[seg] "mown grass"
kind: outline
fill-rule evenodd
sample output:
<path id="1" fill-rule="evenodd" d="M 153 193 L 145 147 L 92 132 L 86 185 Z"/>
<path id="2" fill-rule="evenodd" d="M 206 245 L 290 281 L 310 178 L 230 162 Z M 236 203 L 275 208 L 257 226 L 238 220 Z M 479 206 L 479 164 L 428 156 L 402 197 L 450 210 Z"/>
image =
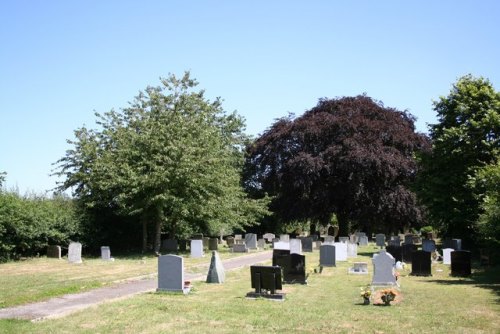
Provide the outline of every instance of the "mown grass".
<path id="1" fill-rule="evenodd" d="M 388 307 L 372 305 L 362 306 L 358 288 L 370 283 L 371 275 L 348 275 L 347 271 L 353 261 L 370 261 L 370 254 L 375 249 L 370 246 L 360 248 L 360 253 L 366 254 L 332 268 L 325 268 L 322 274 L 311 274 L 308 285 L 285 285 L 286 301 L 282 302 L 246 299 L 245 294 L 251 290 L 249 267 L 226 273 L 226 283 L 219 285 L 194 282 L 194 290 L 188 295 L 148 293 L 124 300 L 104 304 L 72 314 L 63 318 L 34 323 L 15 320 L 0 321 L 0 329 L 7 333 L 247 333 L 466 333 L 498 333 L 500 329 L 499 270 L 495 268 L 488 272 L 475 271 L 471 278 L 449 277 L 449 268 L 441 264 L 433 265 L 433 277 L 419 277 L 409 276 L 409 270 L 403 271 L 400 280 L 402 298 L 400 302 Z M 307 254 L 308 267 L 318 262 L 318 253 Z"/>
<path id="2" fill-rule="evenodd" d="M 83 264 L 69 264 L 66 259 L 53 259 L 44 257 L 27 259 L 23 261 L 0 264 L 0 308 L 8 307 L 40 301 L 70 293 L 76 293 L 86 291 L 119 281 L 149 275 L 156 275 L 157 269 L 157 258 L 153 256 L 129 256 L 123 257 L 117 256 L 114 262 L 103 261 L 99 258 L 83 258 Z M 184 254 L 186 271 L 196 273 L 205 272 L 210 260 L 210 252 L 203 258 L 190 258 L 188 254 Z M 231 258 L 242 254 L 232 253 L 226 248 L 220 248 L 219 253 L 222 259 Z"/>

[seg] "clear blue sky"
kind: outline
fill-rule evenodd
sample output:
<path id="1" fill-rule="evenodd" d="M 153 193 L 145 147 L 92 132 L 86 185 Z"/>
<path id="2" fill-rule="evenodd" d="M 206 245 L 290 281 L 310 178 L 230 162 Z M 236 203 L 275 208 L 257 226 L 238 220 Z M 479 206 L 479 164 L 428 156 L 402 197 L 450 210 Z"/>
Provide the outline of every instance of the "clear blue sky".
<path id="1" fill-rule="evenodd" d="M 500 1 L 372 1 L 273 1 L 269 0 L 235 1 L 42 1 L 2 0 L 0 6 L 0 171 L 7 172 L 7 189 L 17 187 L 21 194 L 30 191 L 40 193 L 55 186 L 56 179 L 49 176 L 53 163 L 63 156 L 75 129 L 83 125 L 94 127 L 94 111 L 102 112 L 123 107 L 148 85 L 158 85 L 158 77 L 190 70 L 210 98 L 222 96 L 226 111 L 236 110 L 247 119 L 247 133 L 255 135 L 262 133 L 276 119 L 291 112 L 299 115 L 314 106 L 321 97 L 355 96 L 364 92 L 388 106 L 409 111 L 418 118 L 417 129 L 426 133 L 428 123 L 436 122 L 432 101 L 447 93 L 457 78 L 468 73 L 488 78 L 500 91 Z"/>

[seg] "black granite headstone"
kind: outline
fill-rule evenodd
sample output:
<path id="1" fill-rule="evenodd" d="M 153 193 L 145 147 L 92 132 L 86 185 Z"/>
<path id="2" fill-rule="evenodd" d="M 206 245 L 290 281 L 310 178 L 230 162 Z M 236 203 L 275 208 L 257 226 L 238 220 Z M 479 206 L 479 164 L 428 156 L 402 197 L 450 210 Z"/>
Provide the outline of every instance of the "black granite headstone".
<path id="1" fill-rule="evenodd" d="M 402 261 L 404 262 L 411 263 L 412 261 L 412 254 L 416 251 L 418 250 L 417 245 L 411 244 L 404 244 L 400 247 L 402 247 Z"/>
<path id="2" fill-rule="evenodd" d="M 394 257 L 395 261 L 402 261 L 402 247 L 400 246 L 388 245 L 390 246 L 386 246 L 386 252 L 390 254 Z"/>
<path id="3" fill-rule="evenodd" d="M 420 276 L 430 276 L 432 275 L 431 270 L 431 253 L 426 251 L 416 251 L 412 253 L 412 270 L 411 275 Z"/>
<path id="4" fill-rule="evenodd" d="M 471 251 L 464 251 L 458 250 L 460 251 L 455 251 L 451 252 L 451 275 L 456 276 L 471 276 Z"/>

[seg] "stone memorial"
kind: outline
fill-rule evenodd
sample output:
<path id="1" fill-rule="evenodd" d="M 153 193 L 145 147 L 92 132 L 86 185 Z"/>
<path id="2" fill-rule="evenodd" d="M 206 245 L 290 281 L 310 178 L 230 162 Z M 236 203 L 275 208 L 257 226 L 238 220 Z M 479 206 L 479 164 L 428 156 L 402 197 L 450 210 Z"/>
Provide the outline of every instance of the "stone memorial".
<path id="1" fill-rule="evenodd" d="M 81 253 L 82 251 L 82 244 L 78 242 L 72 242 L 69 244 L 68 251 L 68 262 L 71 263 L 76 263 L 74 264 L 82 263 Z"/>
<path id="2" fill-rule="evenodd" d="M 182 292 L 186 293 L 184 282 L 184 261 L 183 257 L 175 255 L 163 255 L 158 257 L 158 286 L 157 291 L 167 291 Z M 200 240 L 191 240 L 194 241 L 202 241 Z"/>
<path id="3" fill-rule="evenodd" d="M 281 267 L 286 266 L 287 262 L 286 263 L 286 259 L 290 254 L 290 250 L 279 249 L 275 249 L 273 250 L 272 261 L 272 265 L 275 266 L 279 266 Z"/>
<path id="4" fill-rule="evenodd" d="M 426 251 L 420 250 L 422 251 L 416 251 L 412 253 L 412 270 L 411 275 L 418 276 L 431 276 L 431 253 Z"/>
<path id="5" fill-rule="evenodd" d="M 358 257 L 357 256 L 357 243 L 348 242 L 347 245 L 347 257 L 352 258 Z"/>
<path id="6" fill-rule="evenodd" d="M 279 241 L 278 242 L 274 242 L 273 247 L 273 249 L 279 249 L 290 250 L 290 244 L 289 242 Z"/>
<path id="7" fill-rule="evenodd" d="M 425 239 L 427 240 L 423 240 L 422 245 L 422 250 L 428 252 L 434 252 L 436 249 L 436 245 L 435 241 L 430 239 Z"/>
<path id="8" fill-rule="evenodd" d="M 348 274 L 363 274 L 365 275 L 369 273 L 368 270 L 368 263 L 366 262 L 354 262 L 353 265 L 353 267 L 349 268 Z"/>
<path id="9" fill-rule="evenodd" d="M 168 253 L 174 253 L 178 251 L 178 243 L 176 239 L 166 239 L 162 241 L 161 250 L 164 251 Z"/>
<path id="10" fill-rule="evenodd" d="M 373 272 L 372 286 L 376 286 L 397 285 L 396 278 L 394 274 L 394 270 L 395 260 L 393 256 L 385 251 L 386 250 L 381 250 L 379 253 L 374 255 L 372 259 L 373 267 L 374 267 Z"/>
<path id="11" fill-rule="evenodd" d="M 251 277 L 251 285 L 255 292 L 251 292 L 247 293 L 246 298 L 257 298 L 259 297 L 283 301 L 285 298 L 285 294 L 276 291 L 282 289 L 282 274 L 281 267 L 277 266 L 254 266 L 256 265 L 250 267 Z"/>
<path id="12" fill-rule="evenodd" d="M 206 250 L 208 250 L 209 244 L 209 242 L 210 238 L 208 237 L 203 237 L 202 240 L 203 249 Z"/>
<path id="13" fill-rule="evenodd" d="M 304 237 L 300 239 L 302 243 L 302 251 L 305 252 L 313 252 L 313 238 L 311 237 Z"/>
<path id="14" fill-rule="evenodd" d="M 218 284 L 224 283 L 225 279 L 225 271 L 221 260 L 217 251 L 212 251 L 212 255 L 209 270 L 207 274 L 206 283 L 220 283 Z"/>
<path id="15" fill-rule="evenodd" d="M 204 252 L 203 241 L 198 239 L 194 240 L 191 240 L 190 251 L 191 249 L 191 257 L 194 258 L 200 258 L 204 256 Z"/>
<path id="16" fill-rule="evenodd" d="M 300 239 L 291 239 L 290 242 L 290 253 L 298 254 L 302 254 L 302 243 Z"/>
<path id="17" fill-rule="evenodd" d="M 273 239 L 276 238 L 275 234 L 269 233 L 267 233 L 263 235 L 263 239 L 265 239 L 268 243 L 272 243 Z"/>
<path id="18" fill-rule="evenodd" d="M 294 283 L 307 284 L 307 278 L 305 270 L 306 266 L 305 257 L 304 255 L 296 254 L 289 254 L 289 266 L 287 271 L 283 273 L 284 282 L 289 283 Z"/>
<path id="19" fill-rule="evenodd" d="M 217 251 L 218 249 L 218 238 L 209 238 L 208 243 L 208 250 L 211 251 Z"/>
<path id="20" fill-rule="evenodd" d="M 383 234 L 376 234 L 375 236 L 376 242 L 376 246 L 381 247 L 385 247 L 385 235 Z"/>
<path id="21" fill-rule="evenodd" d="M 408 234 L 404 236 L 404 244 L 413 244 L 413 236 L 412 234 Z"/>
<path id="22" fill-rule="evenodd" d="M 114 258 L 111 257 L 110 247 L 108 246 L 102 246 L 101 249 L 101 259 L 105 261 L 114 261 Z"/>
<path id="23" fill-rule="evenodd" d="M 290 240 L 290 236 L 287 234 L 283 234 L 281 235 L 280 236 L 280 241 L 289 242 Z"/>
<path id="24" fill-rule="evenodd" d="M 442 250 L 443 254 L 443 264 L 447 265 L 451 265 L 451 253 L 455 250 L 451 248 L 446 248 Z"/>
<path id="25" fill-rule="evenodd" d="M 52 258 L 61 259 L 61 247 L 56 245 L 50 245 L 48 246 L 47 247 L 47 258 Z"/>
<path id="26" fill-rule="evenodd" d="M 327 267 L 336 266 L 336 251 L 335 246 L 330 244 L 325 244 L 327 245 L 322 245 L 320 248 L 320 266 L 325 266 Z"/>
<path id="27" fill-rule="evenodd" d="M 452 252 L 451 253 L 451 275 L 456 276 L 471 276 L 471 252 L 463 250 L 457 250 Z"/>
<path id="28" fill-rule="evenodd" d="M 266 240 L 262 238 L 263 239 L 258 239 L 257 242 L 257 247 L 260 249 L 265 249 L 266 244 Z"/>
<path id="29" fill-rule="evenodd" d="M 228 248 L 232 248 L 235 242 L 235 241 L 234 237 L 229 236 L 227 237 L 226 238 L 226 243 L 228 247 Z"/>
<path id="30" fill-rule="evenodd" d="M 258 248 L 257 241 L 257 235 L 253 233 L 249 233 L 245 234 L 245 243 L 247 248 L 250 249 L 256 249 Z"/>
<path id="31" fill-rule="evenodd" d="M 232 251 L 235 253 L 245 253 L 249 251 L 245 243 L 235 243 L 233 246 Z"/>
<path id="32" fill-rule="evenodd" d="M 368 246 L 368 237 L 366 236 L 360 236 L 358 239 L 359 246 Z"/>
<path id="33" fill-rule="evenodd" d="M 336 242 L 338 243 L 334 243 L 335 248 L 336 262 L 340 262 L 347 261 L 347 244 L 342 242 Z"/>

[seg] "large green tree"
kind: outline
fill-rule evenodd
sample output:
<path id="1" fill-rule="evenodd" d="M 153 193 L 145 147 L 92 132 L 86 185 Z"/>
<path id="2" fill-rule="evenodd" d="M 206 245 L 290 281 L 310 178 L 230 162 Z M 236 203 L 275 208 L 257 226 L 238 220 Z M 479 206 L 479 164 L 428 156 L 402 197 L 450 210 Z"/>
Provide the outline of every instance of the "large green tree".
<path id="1" fill-rule="evenodd" d="M 448 96 L 441 97 L 434 104 L 434 109 L 437 113 L 438 123 L 430 126 L 430 134 L 432 141 L 432 151 L 422 156 L 422 171 L 419 182 L 419 194 L 422 201 L 426 204 L 435 226 L 441 229 L 446 237 L 460 237 L 468 241 L 472 240 L 477 231 L 476 223 L 483 210 L 481 207 L 483 190 L 478 182 L 476 187 L 467 186 L 470 179 L 475 177 L 478 170 L 494 162 L 498 159 L 500 140 L 500 95 L 488 80 L 467 75 L 459 79 L 453 86 Z"/>
<path id="2" fill-rule="evenodd" d="M 58 162 L 59 168 L 58 174 L 67 177 L 60 189 L 72 188 L 75 195 L 89 207 L 114 208 L 125 214 L 137 216 L 143 225 L 143 250 L 148 242 L 148 224 L 154 224 L 154 249 L 159 252 L 162 229 L 172 236 L 186 236 L 195 231 L 201 231 L 213 234 L 223 229 L 243 228 L 255 222 L 260 215 L 265 214 L 265 201 L 249 200 L 240 185 L 240 170 L 243 160 L 242 148 L 246 139 L 243 133 L 244 120 L 235 113 L 226 113 L 222 108 L 220 99 L 211 102 L 204 97 L 204 92 L 194 90 L 197 84 L 187 73 L 181 79 L 172 76 L 161 80 L 161 86 L 149 87 L 138 95 L 130 105 L 119 112 L 113 110 L 102 115 L 97 114 L 100 130 L 90 130 L 84 127 L 75 131 L 76 139 L 70 142 L 74 147 Z"/>
<path id="3" fill-rule="evenodd" d="M 409 113 L 386 107 L 367 96 L 321 99 L 318 105 L 297 118 L 288 117 L 279 120 L 249 147 L 246 168 L 246 186 L 257 196 L 266 192 L 274 197 L 270 208 L 285 222 L 307 219 L 325 224 L 330 222 L 334 213 L 338 221 L 341 235 L 348 235 L 350 222 L 356 224 L 358 228 L 368 232 L 375 230 L 393 231 L 420 224 L 421 213 L 416 203 L 416 196 L 408 187 L 415 176 L 417 166 L 414 157 L 415 152 L 425 147 L 427 143 L 426 136 L 416 133 L 413 118 Z"/>

